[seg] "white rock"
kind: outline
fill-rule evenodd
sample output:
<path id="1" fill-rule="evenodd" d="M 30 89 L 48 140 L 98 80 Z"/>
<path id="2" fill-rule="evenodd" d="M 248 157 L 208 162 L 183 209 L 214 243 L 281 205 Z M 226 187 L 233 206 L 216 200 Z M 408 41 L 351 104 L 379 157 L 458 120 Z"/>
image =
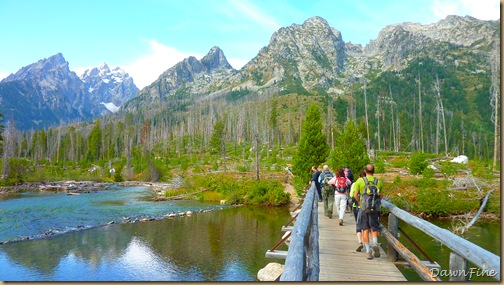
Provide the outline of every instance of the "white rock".
<path id="1" fill-rule="evenodd" d="M 432 165 L 428 165 L 427 167 L 434 170 L 438 170 L 437 169 L 434 165 L 430 164 Z"/>
<path id="2" fill-rule="evenodd" d="M 451 160 L 451 162 L 460 163 L 464 164 L 468 163 L 468 157 L 464 155 L 459 155 L 461 156 L 458 156 Z"/>
<path id="3" fill-rule="evenodd" d="M 220 200 L 220 203 L 221 205 L 226 204 L 226 200 Z"/>
<path id="4" fill-rule="evenodd" d="M 187 216 L 191 216 L 193 214 L 192 211 L 187 211 L 186 214 Z"/>
<path id="5" fill-rule="evenodd" d="M 282 274 L 284 265 L 277 263 L 270 263 L 264 268 L 260 269 L 257 276 L 260 282 L 261 281 L 274 281 Z"/>

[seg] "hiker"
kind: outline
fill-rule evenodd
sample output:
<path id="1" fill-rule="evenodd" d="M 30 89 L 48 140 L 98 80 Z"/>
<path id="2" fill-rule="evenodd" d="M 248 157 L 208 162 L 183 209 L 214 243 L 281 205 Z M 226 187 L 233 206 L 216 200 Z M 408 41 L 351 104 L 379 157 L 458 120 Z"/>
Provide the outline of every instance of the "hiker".
<path id="1" fill-rule="evenodd" d="M 334 174 L 330 171 L 328 166 L 324 164 L 322 173 L 319 175 L 319 179 L 318 180 L 321 186 L 322 195 L 324 206 L 324 215 L 331 219 L 332 219 L 333 208 L 334 198 L 334 188 L 333 186 L 328 184 L 329 180 L 331 180 L 334 176 Z"/>
<path id="2" fill-rule="evenodd" d="M 366 259 L 373 259 L 373 255 L 371 251 L 371 247 L 369 243 L 369 231 L 371 228 L 372 240 L 372 249 L 374 253 L 374 257 L 380 257 L 380 254 L 378 242 L 379 220 L 380 210 L 380 201 L 383 189 L 383 182 L 373 177 L 374 171 L 374 167 L 372 164 L 368 164 L 364 169 L 366 176 L 358 179 L 355 183 L 355 190 L 354 197 L 360 205 L 360 222 L 365 249 L 366 247 Z"/>
<path id="3" fill-rule="evenodd" d="M 312 166 L 311 170 L 313 171 L 313 175 L 311 180 L 310 183 L 315 183 L 316 188 L 318 196 L 319 202 L 321 202 L 322 201 L 321 186 L 318 180 L 321 173 L 316 166 Z"/>
<path id="4" fill-rule="evenodd" d="M 345 166 L 344 169 L 346 175 L 348 172 L 348 176 L 347 176 L 352 183 L 354 183 L 354 180 L 353 173 L 349 167 L 350 166 Z"/>
<path id="5" fill-rule="evenodd" d="M 356 234 L 357 236 L 358 246 L 356 249 L 357 252 L 361 252 L 362 248 L 363 248 L 362 235 L 362 230 L 359 223 L 357 223 L 358 220 L 359 210 L 360 207 L 354 197 L 355 192 L 356 188 L 356 183 L 352 184 L 349 196 L 350 198 L 350 206 L 353 212 L 355 220 L 356 220 Z M 359 177 L 361 178 L 366 176 L 366 174 L 364 171 L 359 173 Z"/>
<path id="6" fill-rule="evenodd" d="M 350 171 L 348 166 L 346 166 L 344 172 L 345 177 L 350 180 L 350 184 L 347 185 L 347 196 L 351 189 L 351 187 L 353 183 L 353 175 L 351 171 Z M 351 208 L 350 201 L 353 199 L 347 199 L 346 211 L 344 212 L 349 213 Z"/>
<path id="7" fill-rule="evenodd" d="M 345 213 L 347 202 L 348 194 L 346 190 L 351 183 L 349 179 L 345 177 L 343 169 L 339 169 L 335 177 L 331 179 L 328 183 L 335 186 L 335 203 L 338 210 L 339 224 L 341 226 L 343 226 L 343 221 Z"/>

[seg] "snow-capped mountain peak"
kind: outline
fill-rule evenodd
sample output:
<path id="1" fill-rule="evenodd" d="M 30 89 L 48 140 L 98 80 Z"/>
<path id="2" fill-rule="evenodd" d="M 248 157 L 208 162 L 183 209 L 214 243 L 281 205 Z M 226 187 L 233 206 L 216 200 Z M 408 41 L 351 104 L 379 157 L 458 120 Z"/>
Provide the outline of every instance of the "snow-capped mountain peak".
<path id="1" fill-rule="evenodd" d="M 123 103 L 135 97 L 138 90 L 129 74 L 119 67 L 116 67 L 111 70 L 105 62 L 98 66 L 84 71 L 84 72 L 80 77 L 89 92 L 90 92 L 91 100 L 99 103 L 104 102 L 108 102 L 114 105 L 113 109 L 116 111 Z"/>

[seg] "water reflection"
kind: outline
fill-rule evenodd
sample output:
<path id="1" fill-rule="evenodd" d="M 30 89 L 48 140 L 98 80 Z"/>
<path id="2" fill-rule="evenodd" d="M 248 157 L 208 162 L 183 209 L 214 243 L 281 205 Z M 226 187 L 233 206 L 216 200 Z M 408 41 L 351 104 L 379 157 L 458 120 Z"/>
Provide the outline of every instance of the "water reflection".
<path id="1" fill-rule="evenodd" d="M 499 256 L 501 249 L 501 223 L 479 222 L 474 225 L 466 232 L 461 237 Z M 449 269 L 449 258 L 451 250 L 438 241 L 416 228 L 407 224 L 400 220 L 399 225 L 428 255 L 431 258 L 439 264 L 442 270 Z M 399 236 L 399 241 L 402 243 L 411 251 L 422 260 L 427 260 L 420 251 L 403 236 Z M 410 267 L 401 268 L 401 272 L 405 275 L 408 281 L 423 281 Z M 451 221 L 447 219 L 428 220 L 439 227 L 451 230 L 453 226 Z M 491 277 L 481 277 L 473 276 L 473 281 L 496 281 Z M 448 277 L 441 276 L 442 281 L 448 281 Z M 386 240 L 381 240 L 382 244 L 386 244 Z M 477 267 L 470 263 L 468 267 Z"/>
<path id="2" fill-rule="evenodd" d="M 9 281 L 201 281 L 254 281 L 258 270 L 274 260 L 264 258 L 265 250 L 275 244 L 281 237 L 280 227 L 289 219 L 288 209 L 273 209 L 250 207 L 242 207 L 228 209 L 186 217 L 131 224 L 119 224 L 64 234 L 50 238 L 5 244 L 0 247 L 0 266 L 4 269 L 0 273 L 0 280 Z"/>

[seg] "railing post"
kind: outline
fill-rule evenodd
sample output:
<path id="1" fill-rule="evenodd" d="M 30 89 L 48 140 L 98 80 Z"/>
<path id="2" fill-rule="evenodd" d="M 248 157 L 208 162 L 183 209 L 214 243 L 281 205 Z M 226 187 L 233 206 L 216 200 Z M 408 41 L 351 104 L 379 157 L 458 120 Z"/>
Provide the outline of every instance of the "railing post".
<path id="1" fill-rule="evenodd" d="M 469 281 L 468 268 L 468 261 L 456 253 L 450 251 L 449 270 L 450 274 L 449 281 Z"/>
<path id="2" fill-rule="evenodd" d="M 307 262 L 308 266 L 306 281 L 319 281 L 319 273 L 320 269 L 319 260 L 319 247 L 318 216 L 318 200 L 316 194 L 312 206 L 311 220 L 309 232 L 311 233 L 309 235 L 308 260 Z"/>
<path id="3" fill-rule="evenodd" d="M 390 213 L 389 212 L 388 219 L 388 229 L 391 234 L 397 239 L 398 237 L 398 219 L 394 214 Z M 398 261 L 397 260 L 398 254 L 396 250 L 389 243 L 387 247 L 387 261 L 392 262 Z"/>
<path id="4" fill-rule="evenodd" d="M 315 229 L 311 228 L 316 220 L 312 220 L 317 217 L 312 215 L 313 208 L 315 201 L 316 190 L 314 183 L 312 185 L 307 193 L 297 220 L 292 230 L 291 241 L 284 266 L 284 270 L 279 280 L 282 281 L 305 281 L 308 279 L 318 278 L 318 258 L 313 258 L 315 255 L 313 249 L 318 249 L 318 241 L 314 243 L 310 243 L 311 238 L 312 239 L 318 238 L 318 228 Z"/>

